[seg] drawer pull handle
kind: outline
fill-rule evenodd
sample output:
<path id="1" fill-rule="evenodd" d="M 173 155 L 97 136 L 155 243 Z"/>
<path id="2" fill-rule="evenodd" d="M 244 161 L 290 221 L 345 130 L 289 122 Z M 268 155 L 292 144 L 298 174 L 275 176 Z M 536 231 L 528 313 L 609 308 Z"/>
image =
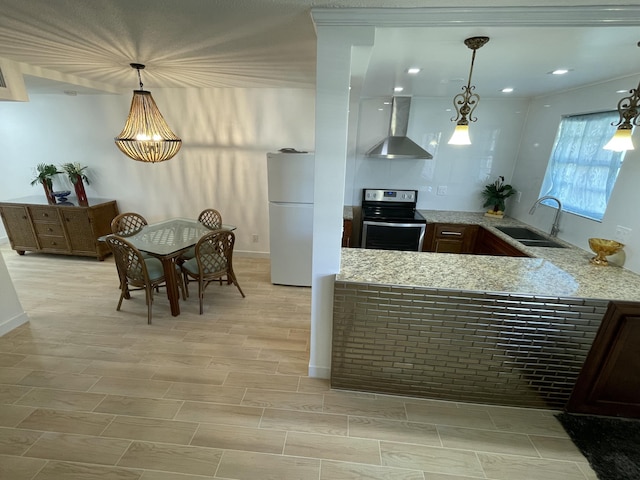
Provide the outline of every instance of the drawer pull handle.
<path id="1" fill-rule="evenodd" d="M 460 232 L 447 231 L 443 231 L 442 233 L 441 231 L 441 235 L 454 236 L 462 236 L 462 233 Z"/>
<path id="2" fill-rule="evenodd" d="M 48 228 L 49 233 L 50 232 L 53 232 L 53 229 L 52 228 Z"/>
<path id="3" fill-rule="evenodd" d="M 48 217 L 48 214 L 47 213 L 43 213 L 43 217 Z"/>

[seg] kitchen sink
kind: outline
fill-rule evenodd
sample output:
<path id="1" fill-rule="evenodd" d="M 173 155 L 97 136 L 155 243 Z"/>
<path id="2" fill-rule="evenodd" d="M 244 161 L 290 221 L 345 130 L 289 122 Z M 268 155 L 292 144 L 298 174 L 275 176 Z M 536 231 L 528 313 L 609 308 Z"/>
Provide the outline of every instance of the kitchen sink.
<path id="1" fill-rule="evenodd" d="M 557 242 L 526 227 L 497 226 L 495 228 L 526 246 L 536 247 L 565 248 L 565 246 Z"/>

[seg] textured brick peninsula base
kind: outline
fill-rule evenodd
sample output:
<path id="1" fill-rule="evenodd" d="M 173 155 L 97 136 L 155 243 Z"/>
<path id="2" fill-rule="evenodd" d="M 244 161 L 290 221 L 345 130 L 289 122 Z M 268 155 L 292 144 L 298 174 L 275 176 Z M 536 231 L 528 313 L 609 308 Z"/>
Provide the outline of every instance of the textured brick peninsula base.
<path id="1" fill-rule="evenodd" d="M 566 404 L 607 307 L 608 300 L 533 296 L 381 285 L 335 281 L 331 382 L 332 388 L 449 400 L 519 406 L 561 408 Z"/>

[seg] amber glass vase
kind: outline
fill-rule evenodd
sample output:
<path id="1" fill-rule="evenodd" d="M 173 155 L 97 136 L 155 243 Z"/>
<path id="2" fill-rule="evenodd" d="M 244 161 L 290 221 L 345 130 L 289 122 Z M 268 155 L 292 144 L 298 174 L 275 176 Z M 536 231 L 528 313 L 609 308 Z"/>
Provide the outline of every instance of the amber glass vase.
<path id="1" fill-rule="evenodd" d="M 44 189 L 48 204 L 53 205 L 57 203 L 56 200 L 55 195 L 54 197 L 53 192 L 51 180 L 45 179 L 41 182 L 42 184 Z"/>
<path id="2" fill-rule="evenodd" d="M 76 183 L 74 183 L 74 187 L 76 195 L 78 200 L 78 204 L 81 206 L 87 206 L 88 202 L 83 182 L 82 178 L 78 175 Z"/>

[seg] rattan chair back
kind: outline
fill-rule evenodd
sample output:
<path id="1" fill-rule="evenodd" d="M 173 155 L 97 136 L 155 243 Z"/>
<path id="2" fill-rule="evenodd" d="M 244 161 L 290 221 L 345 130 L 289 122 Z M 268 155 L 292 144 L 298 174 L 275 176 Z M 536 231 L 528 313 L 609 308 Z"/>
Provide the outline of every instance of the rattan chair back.
<path id="1" fill-rule="evenodd" d="M 204 292 L 206 288 L 211 282 L 219 280 L 226 276 L 228 284 L 234 284 L 238 289 L 242 296 L 246 296 L 239 285 L 233 269 L 233 252 L 235 241 L 235 235 L 232 231 L 224 230 L 216 230 L 203 236 L 197 243 L 195 249 L 195 257 L 197 264 L 197 272 L 190 270 L 188 263 L 182 265 L 182 269 L 184 276 L 185 287 L 188 289 L 189 276 L 198 281 L 200 308 L 200 314 L 203 314 L 203 304 Z"/>
<path id="2" fill-rule="evenodd" d="M 210 229 L 214 230 L 222 227 L 222 217 L 219 211 L 212 209 L 205 209 L 199 214 L 198 221 Z"/>
<path id="3" fill-rule="evenodd" d="M 132 212 L 128 212 L 117 215 L 111 222 L 111 229 L 112 233 L 122 237 L 131 236 L 139 232 L 142 228 L 148 224 L 146 220 L 142 215 Z"/>
<path id="4" fill-rule="evenodd" d="M 145 290 L 148 313 L 148 324 L 151 324 L 153 296 L 153 290 L 164 284 L 165 280 L 164 275 L 156 275 L 151 279 L 147 266 L 147 262 L 152 261 L 160 263 L 158 259 L 145 259 L 139 250 L 124 238 L 116 235 L 108 235 L 105 240 L 113 253 L 118 273 L 121 280 L 121 293 L 117 308 L 119 312 L 124 298 L 129 298 L 129 292 L 132 290 Z"/>

